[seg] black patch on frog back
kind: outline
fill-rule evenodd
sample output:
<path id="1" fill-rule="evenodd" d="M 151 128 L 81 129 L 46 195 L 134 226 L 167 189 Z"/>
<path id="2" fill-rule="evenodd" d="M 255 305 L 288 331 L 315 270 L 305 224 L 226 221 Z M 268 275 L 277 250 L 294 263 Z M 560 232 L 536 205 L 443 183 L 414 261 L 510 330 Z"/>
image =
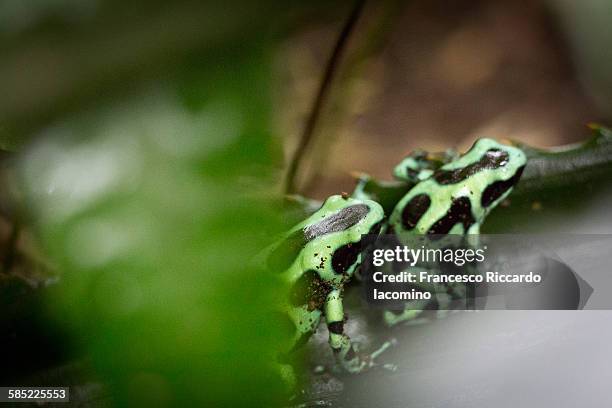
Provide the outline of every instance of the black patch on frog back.
<path id="1" fill-rule="evenodd" d="M 307 243 L 316 238 L 330 233 L 343 231 L 353 226 L 366 217 L 370 210 L 368 206 L 364 204 L 358 204 L 344 208 L 320 221 L 301 230 L 295 231 L 288 236 L 267 258 L 268 267 L 272 270 L 281 273 L 288 269 L 295 260 L 301 251 Z M 370 231 L 377 225 L 377 223 Z"/>
<path id="2" fill-rule="evenodd" d="M 328 323 L 328 329 L 330 333 L 338 334 L 342 334 L 344 330 L 344 322 L 342 321 L 334 321 L 336 322 L 332 322 Z"/>
<path id="3" fill-rule="evenodd" d="M 327 296 L 332 289 L 330 285 L 321 278 L 315 270 L 308 270 L 302 274 L 298 280 L 294 284 L 289 293 L 289 303 L 293 306 L 299 306 L 308 305 L 309 310 L 320 309 L 325 302 Z"/>
<path id="4" fill-rule="evenodd" d="M 331 262 L 334 273 L 338 274 L 342 274 L 346 273 L 351 266 L 356 263 L 359 254 L 361 250 L 361 241 L 353 243 L 349 243 L 339 248 L 333 253 Z"/>
<path id="5" fill-rule="evenodd" d="M 512 177 L 506 180 L 497 181 L 487 186 L 482 195 L 481 200 L 481 205 L 484 207 L 488 207 L 516 184 L 520 178 L 523 172 L 525 166 L 521 166 Z"/>
<path id="6" fill-rule="evenodd" d="M 335 213 L 323 219 L 317 223 L 306 227 L 303 232 L 306 242 L 308 242 L 318 237 L 328 234 L 336 232 L 344 231 L 350 228 L 366 217 L 370 210 L 368 206 L 364 204 L 357 204 L 346 207 Z"/>
<path id="7" fill-rule="evenodd" d="M 298 230 L 289 235 L 276 249 L 274 249 L 267 259 L 268 268 L 274 272 L 281 273 L 288 269 L 295 260 L 307 242 L 305 238 L 302 230 Z"/>
<path id="8" fill-rule="evenodd" d="M 403 227 L 407 230 L 410 230 L 416 227 L 417 223 L 429 208 L 431 204 L 431 200 L 428 194 L 418 194 L 411 199 L 405 206 L 402 212 L 401 217 Z"/>
<path id="9" fill-rule="evenodd" d="M 437 234 L 448 234 L 451 229 L 458 223 L 462 223 L 466 231 L 471 225 L 475 223 L 471 208 L 471 203 L 468 197 L 460 197 L 453 200 L 450 208 L 446 214 L 431 226 L 427 233 L 432 235 Z"/>
<path id="10" fill-rule="evenodd" d="M 490 169 L 497 169 L 505 166 L 509 160 L 509 156 L 507 152 L 499 149 L 489 149 L 478 161 L 462 168 L 450 170 L 440 170 L 436 171 L 433 177 L 439 184 L 444 185 L 456 184 L 483 170 Z"/>

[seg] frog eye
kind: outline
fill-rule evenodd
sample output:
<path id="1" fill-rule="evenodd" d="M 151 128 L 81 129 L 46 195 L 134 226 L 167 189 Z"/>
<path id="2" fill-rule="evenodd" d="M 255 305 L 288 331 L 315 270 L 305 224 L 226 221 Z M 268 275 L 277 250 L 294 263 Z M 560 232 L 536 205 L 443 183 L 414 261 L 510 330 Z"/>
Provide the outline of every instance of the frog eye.
<path id="1" fill-rule="evenodd" d="M 414 169 L 410 166 L 406 166 L 406 170 L 405 168 L 407 178 L 410 180 L 414 180 L 418 179 L 419 171 Z"/>
<path id="2" fill-rule="evenodd" d="M 494 169 L 505 166 L 509 160 L 509 156 L 507 152 L 499 149 L 489 149 L 485 154 L 481 160 L 480 160 L 485 168 Z"/>

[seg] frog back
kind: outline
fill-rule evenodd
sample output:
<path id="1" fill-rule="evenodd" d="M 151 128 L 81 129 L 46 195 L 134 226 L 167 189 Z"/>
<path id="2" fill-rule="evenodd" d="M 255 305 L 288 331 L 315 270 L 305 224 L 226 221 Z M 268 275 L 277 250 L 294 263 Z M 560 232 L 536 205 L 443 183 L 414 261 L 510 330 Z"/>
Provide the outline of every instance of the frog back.
<path id="1" fill-rule="evenodd" d="M 518 148 L 501 144 L 491 139 L 479 139 L 468 152 L 456 160 L 441 167 L 425 180 L 419 183 L 402 198 L 393 211 L 389 221 L 392 227 L 396 232 L 419 234 L 477 233 L 487 214 L 508 195 L 521 176 L 526 160 L 525 154 Z"/>

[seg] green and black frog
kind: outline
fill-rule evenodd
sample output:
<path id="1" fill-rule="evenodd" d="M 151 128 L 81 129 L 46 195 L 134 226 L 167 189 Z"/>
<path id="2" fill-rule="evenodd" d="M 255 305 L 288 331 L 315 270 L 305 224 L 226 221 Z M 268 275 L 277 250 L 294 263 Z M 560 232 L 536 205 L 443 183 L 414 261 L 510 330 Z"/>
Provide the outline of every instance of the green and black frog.
<path id="1" fill-rule="evenodd" d="M 428 176 L 414 186 L 398 203 L 390 216 L 389 223 L 395 232 L 401 234 L 477 234 L 488 213 L 507 196 L 520 178 L 526 163 L 525 154 L 518 148 L 501 144 L 491 139 L 479 139 L 466 154 L 439 167 Z M 431 170 L 422 164 L 417 167 L 413 165 L 410 169 L 418 175 Z M 400 173 L 396 167 L 395 175 Z"/>
<path id="2" fill-rule="evenodd" d="M 438 156 L 434 160 L 417 162 L 404 160 L 395 170 L 395 175 L 400 174 L 399 167 L 408 165 L 411 169 L 404 174 L 411 174 L 413 179 L 424 172 L 429 173 L 432 167 L 437 166 L 431 174 L 415 185 L 397 204 L 390 215 L 388 233 L 394 233 L 400 241 L 409 241 L 411 235 L 424 235 L 437 236 L 447 234 L 474 235 L 480 233 L 480 228 L 488 214 L 509 195 L 513 187 L 519 181 L 527 161 L 525 154 L 518 148 L 502 144 L 493 139 L 480 139 L 462 156 L 442 164 Z M 453 296 L 463 296 L 466 290 L 461 284 L 433 298 L 433 302 L 420 300 L 407 302 L 404 309 L 400 311 L 387 311 L 384 315 L 385 322 L 390 325 L 414 319 L 420 315 L 423 310 L 435 308 L 445 309 L 446 305 L 432 304 L 442 301 L 450 302 Z"/>
<path id="3" fill-rule="evenodd" d="M 478 234 L 481 226 L 488 213 L 508 195 L 521 176 L 526 160 L 525 154 L 518 148 L 502 144 L 490 139 L 479 139 L 469 151 L 460 157 L 453 151 L 433 155 L 420 151 L 411 154 L 396 167 L 394 174 L 414 184 L 386 218 L 382 207 L 358 190 L 352 197 L 336 195 L 329 197 L 320 208 L 304 221 L 296 225 L 275 245 L 267 251 L 270 266 L 292 285 L 284 310 L 294 328 L 292 350 L 305 343 L 316 330 L 323 316 L 329 332 L 329 343 L 341 366 L 348 372 L 360 372 L 374 364 L 374 360 L 390 343 L 383 344 L 380 349 L 366 356 L 359 352 L 344 331 L 345 317 L 343 302 L 344 287 L 353 277 L 360 263 L 363 234 L 377 234 L 381 232 L 396 234 L 399 239 L 407 234 Z M 404 311 L 384 313 L 386 322 L 391 325 L 414 318 L 427 305 L 408 303 Z"/>
<path id="4" fill-rule="evenodd" d="M 362 237 L 368 234 L 378 234 L 383 226 L 385 216 L 381 206 L 374 201 L 353 199 L 345 195 L 335 195 L 328 198 L 320 209 L 305 220 L 292 228 L 278 243 L 268 250 L 266 256 L 270 267 L 282 273 L 282 278 L 290 284 L 289 296 L 283 310 L 294 328 L 293 340 L 290 352 L 304 344 L 317 329 L 322 317 L 324 317 L 329 331 L 329 343 L 341 366 L 348 372 L 358 372 L 372 365 L 376 354 L 365 356 L 358 354 L 344 330 L 345 315 L 343 305 L 343 293 L 345 284 L 350 281 L 361 259 Z M 290 368 L 285 366 L 284 375 L 289 381 L 293 381 Z"/>

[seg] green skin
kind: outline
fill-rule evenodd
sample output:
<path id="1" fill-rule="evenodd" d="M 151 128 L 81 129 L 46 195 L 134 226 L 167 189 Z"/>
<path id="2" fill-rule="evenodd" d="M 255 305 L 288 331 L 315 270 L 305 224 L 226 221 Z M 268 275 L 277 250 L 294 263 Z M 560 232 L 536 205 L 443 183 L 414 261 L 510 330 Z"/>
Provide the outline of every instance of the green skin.
<path id="1" fill-rule="evenodd" d="M 368 356 L 358 355 L 343 327 L 345 319 L 343 304 L 343 287 L 352 277 L 360 261 L 359 244 L 363 234 L 378 233 L 384 219 L 384 212 L 379 204 L 370 200 L 360 200 L 336 195 L 328 198 L 320 209 L 307 219 L 290 230 L 283 241 L 285 245 L 296 238 L 308 240 L 305 244 L 300 242 L 301 249 L 289 267 L 281 275 L 292 287 L 285 311 L 295 328 L 290 352 L 304 343 L 316 330 L 323 315 L 329 328 L 329 343 L 341 366 L 348 372 L 358 372 L 372 365 L 375 354 Z M 293 374 L 288 366 L 283 366 L 283 374 L 289 382 L 294 382 Z M 347 214 L 348 210 L 356 208 L 360 209 Z"/>
<path id="2" fill-rule="evenodd" d="M 329 343 L 341 366 L 348 372 L 360 372 L 374 365 L 374 359 L 392 343 L 387 342 L 378 350 L 368 355 L 360 354 L 344 331 L 343 289 L 345 284 L 352 278 L 360 261 L 360 254 L 349 249 L 358 246 L 362 234 L 378 232 L 385 216 L 382 207 L 375 201 L 338 196 L 330 196 L 322 207 L 308 218 L 291 229 L 281 241 L 271 248 L 268 255 L 272 258 L 283 246 L 293 248 L 295 253 L 290 253 L 290 264 L 281 275 L 293 286 L 285 310 L 295 328 L 290 352 L 304 343 L 316 330 L 323 315 L 329 329 Z M 500 144 L 490 139 L 479 139 L 467 153 L 458 159 L 451 152 L 439 157 L 419 152 L 410 156 L 397 167 L 395 173 L 397 177 L 407 176 L 419 181 L 400 201 L 389 218 L 389 229 L 395 232 L 401 240 L 402 234 L 424 234 L 439 231 L 454 234 L 477 234 L 487 214 L 500 202 L 505 199 L 518 179 L 526 162 L 525 156 L 520 149 Z M 413 303 L 400 313 L 385 312 L 385 319 L 389 325 L 413 319 L 426 305 Z M 294 383 L 292 370 L 284 365 L 283 373 L 289 383 Z M 453 201 L 462 200 L 461 213 L 453 213 Z M 430 203 L 424 212 L 422 203 L 425 195 Z M 415 196 L 421 196 L 421 201 L 415 205 Z M 415 225 L 407 225 L 405 213 L 411 222 Z M 469 210 L 465 209 L 469 199 Z M 411 171 L 405 171 L 407 165 Z"/>
<path id="3" fill-rule="evenodd" d="M 479 139 L 465 155 L 438 168 L 434 174 L 446 173 L 453 182 L 441 183 L 436 176 L 425 179 L 412 188 L 398 203 L 390 216 L 389 225 L 401 241 L 402 236 L 433 233 L 444 234 L 478 234 L 487 215 L 501 202 L 507 197 L 520 177 L 527 160 L 523 151 L 517 148 L 501 144 L 491 139 Z M 419 300 L 407 302 L 403 311 L 399 313 L 388 311 L 384 313 L 385 322 L 390 325 L 413 320 L 419 316 L 427 306 L 428 301 Z M 461 209 L 468 205 L 470 216 L 463 213 L 450 215 L 453 202 L 459 199 L 462 204 Z M 425 212 L 417 210 L 418 202 L 414 197 L 421 197 L 421 205 L 425 200 L 430 203 Z M 437 302 L 451 301 L 451 295 L 443 293 L 436 297 Z M 483 161 L 483 157 L 488 151 L 492 151 L 491 159 Z M 472 170 L 462 175 L 456 170 L 467 169 L 470 165 Z M 462 296 L 464 287 L 452 288 Z M 412 161 L 404 164 L 413 165 Z M 427 171 L 428 166 L 421 166 Z M 443 218 L 448 222 L 442 223 Z M 395 173 L 399 173 L 397 167 Z"/>
<path id="4" fill-rule="evenodd" d="M 507 189 L 490 204 L 485 207 L 482 203 L 482 197 L 487 187 L 496 182 L 509 180 L 521 172 L 526 163 L 525 154 L 518 148 L 501 144 L 491 139 L 479 139 L 468 152 L 458 159 L 440 167 L 436 172 L 457 170 L 473 165 L 475 173 L 469 175 L 460 181 L 444 185 L 437 181 L 434 177 L 430 177 L 419 183 L 408 192 L 397 204 L 390 217 L 389 223 L 398 235 L 405 234 L 426 234 L 434 224 L 448 213 L 454 199 L 464 197 L 469 200 L 474 221 L 466 232 L 463 223 L 458 222 L 448 231 L 443 233 L 458 234 L 477 234 L 488 213 L 510 194 L 512 188 Z M 413 198 L 419 195 L 426 195 L 431 201 L 431 205 L 418 221 L 414 229 L 407 229 L 402 223 L 402 214 L 411 203 Z M 494 168 L 487 168 L 483 165 L 478 165 L 479 161 L 488 150 L 497 150 L 508 155 L 505 164 Z"/>
<path id="5" fill-rule="evenodd" d="M 419 149 L 412 152 L 406 157 L 394 168 L 393 173 L 395 178 L 413 183 L 417 183 L 428 178 L 439 168 L 443 165 L 457 159 L 458 154 L 455 150 L 450 149 L 445 152 L 431 153 Z"/>

